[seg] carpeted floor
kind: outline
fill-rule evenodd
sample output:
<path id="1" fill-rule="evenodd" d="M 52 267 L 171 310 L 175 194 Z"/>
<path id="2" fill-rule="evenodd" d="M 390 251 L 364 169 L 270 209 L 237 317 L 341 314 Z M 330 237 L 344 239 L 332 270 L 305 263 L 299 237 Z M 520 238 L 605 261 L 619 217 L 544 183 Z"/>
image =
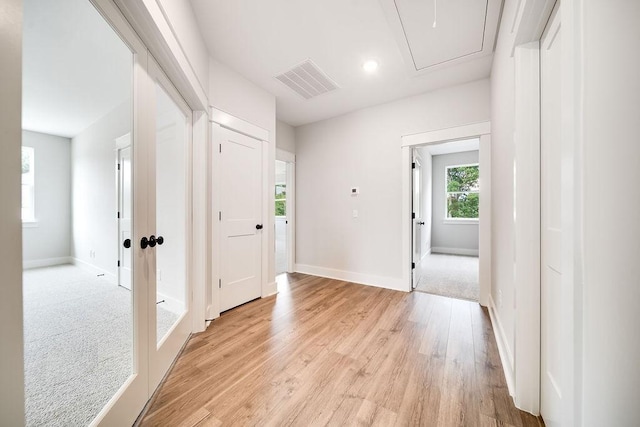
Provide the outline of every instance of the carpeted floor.
<path id="1" fill-rule="evenodd" d="M 422 270 L 422 275 L 416 287 L 416 290 L 444 296 L 474 301 L 478 301 L 479 296 L 478 273 L 479 264 L 478 257 L 439 254 L 430 254 L 425 256 L 421 264 Z"/>
<path id="2" fill-rule="evenodd" d="M 24 318 L 26 421 L 27 426 L 83 426 L 89 424 L 129 376 L 132 370 L 132 324 L 130 292 L 103 277 L 98 277 L 70 264 L 24 271 Z M 163 336 L 178 318 L 175 314 L 158 307 L 158 330 Z"/>

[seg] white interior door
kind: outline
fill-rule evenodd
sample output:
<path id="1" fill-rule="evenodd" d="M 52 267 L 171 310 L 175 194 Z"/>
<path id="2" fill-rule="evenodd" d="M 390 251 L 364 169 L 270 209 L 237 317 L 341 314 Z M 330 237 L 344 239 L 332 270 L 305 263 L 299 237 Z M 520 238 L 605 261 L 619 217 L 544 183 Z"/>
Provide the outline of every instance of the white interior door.
<path id="1" fill-rule="evenodd" d="M 422 228 L 425 224 L 423 216 L 422 201 L 423 194 L 422 183 L 422 168 L 421 159 L 414 148 L 414 158 L 412 168 L 412 231 L 413 236 L 412 241 L 412 287 L 416 287 L 422 275 L 421 258 L 422 260 Z"/>
<path id="2" fill-rule="evenodd" d="M 118 246 L 119 250 L 118 265 L 118 284 L 128 290 L 132 289 L 132 213 L 132 187 L 131 136 L 129 132 L 116 140 L 116 148 L 118 153 L 117 166 L 118 210 Z"/>
<path id="3" fill-rule="evenodd" d="M 155 390 L 190 335 L 191 327 L 191 295 L 188 264 L 190 241 L 190 210 L 191 196 L 189 175 L 191 158 L 192 111 L 150 55 L 149 60 L 149 74 L 153 81 L 152 97 L 154 106 L 153 128 L 154 142 L 149 148 L 149 223 L 152 231 L 149 240 L 149 250 L 153 256 L 149 276 L 150 294 L 156 297 L 149 298 L 149 343 L 150 391 Z"/>
<path id="4" fill-rule="evenodd" d="M 214 127 L 215 139 L 218 143 L 219 167 L 221 187 L 219 216 L 221 235 L 219 288 L 220 286 L 220 311 L 224 311 L 260 297 L 261 291 L 262 227 L 262 141 L 241 134 L 224 128 Z"/>
<path id="5" fill-rule="evenodd" d="M 562 61 L 560 16 L 556 8 L 541 40 L 540 52 L 541 74 L 541 241 L 541 360 L 541 413 L 547 426 L 558 426 L 562 424 L 563 399 L 566 385 L 565 377 L 568 367 L 563 365 L 563 356 L 567 353 L 568 337 L 565 328 L 567 313 L 564 312 L 565 303 L 562 278 L 562 200 L 561 195 L 562 187 L 561 80 L 561 65 Z"/>

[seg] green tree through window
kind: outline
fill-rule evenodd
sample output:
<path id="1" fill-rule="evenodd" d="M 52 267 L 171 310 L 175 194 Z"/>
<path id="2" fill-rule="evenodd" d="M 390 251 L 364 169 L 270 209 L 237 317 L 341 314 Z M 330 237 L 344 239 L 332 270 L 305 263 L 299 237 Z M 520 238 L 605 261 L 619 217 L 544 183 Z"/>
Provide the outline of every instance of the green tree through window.
<path id="1" fill-rule="evenodd" d="M 447 218 L 477 219 L 479 216 L 479 164 L 470 165 L 450 166 L 446 168 L 447 212 Z"/>

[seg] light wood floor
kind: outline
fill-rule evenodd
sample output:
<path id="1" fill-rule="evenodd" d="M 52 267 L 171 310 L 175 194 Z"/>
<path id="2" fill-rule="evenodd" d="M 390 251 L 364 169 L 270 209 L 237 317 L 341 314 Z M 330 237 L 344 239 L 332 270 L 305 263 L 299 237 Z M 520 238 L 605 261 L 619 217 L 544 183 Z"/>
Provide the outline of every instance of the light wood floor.
<path id="1" fill-rule="evenodd" d="M 487 312 L 475 303 L 420 293 L 405 293 L 298 274 L 283 277 L 277 296 L 255 301 L 225 313 L 204 332 L 192 338 L 154 399 L 140 425 L 145 426 L 293 425 L 299 426 L 336 425 L 507 426 L 540 426 L 542 421 L 515 408 L 509 396 Z"/>

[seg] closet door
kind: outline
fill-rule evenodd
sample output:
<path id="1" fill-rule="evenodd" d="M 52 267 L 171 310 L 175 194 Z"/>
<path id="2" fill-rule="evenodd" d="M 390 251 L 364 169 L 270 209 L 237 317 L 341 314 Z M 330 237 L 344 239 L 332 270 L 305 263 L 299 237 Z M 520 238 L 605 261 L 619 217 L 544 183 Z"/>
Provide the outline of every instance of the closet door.
<path id="1" fill-rule="evenodd" d="M 191 290 L 189 280 L 189 259 L 191 216 L 191 187 L 190 170 L 191 156 L 192 112 L 153 58 L 149 55 L 149 71 L 153 112 L 152 123 L 153 143 L 149 145 L 148 159 L 149 169 L 148 214 L 150 231 L 149 242 L 151 257 L 149 272 L 149 339 L 150 393 L 155 390 L 189 336 L 191 329 Z"/>

